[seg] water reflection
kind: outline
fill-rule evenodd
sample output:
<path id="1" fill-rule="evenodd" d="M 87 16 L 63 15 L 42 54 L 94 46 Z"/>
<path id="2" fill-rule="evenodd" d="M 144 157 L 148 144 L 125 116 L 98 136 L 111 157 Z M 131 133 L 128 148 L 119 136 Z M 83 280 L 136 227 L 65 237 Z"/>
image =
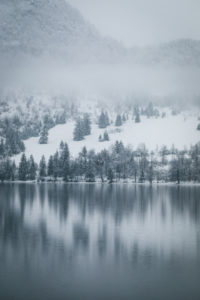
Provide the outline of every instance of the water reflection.
<path id="1" fill-rule="evenodd" d="M 71 299 L 104 299 L 149 299 L 200 299 L 200 288 L 198 282 L 200 271 L 200 187 L 152 186 L 119 185 L 67 184 L 1 184 L 0 189 L 0 279 L 1 286 L 0 298 L 5 299 Z"/>

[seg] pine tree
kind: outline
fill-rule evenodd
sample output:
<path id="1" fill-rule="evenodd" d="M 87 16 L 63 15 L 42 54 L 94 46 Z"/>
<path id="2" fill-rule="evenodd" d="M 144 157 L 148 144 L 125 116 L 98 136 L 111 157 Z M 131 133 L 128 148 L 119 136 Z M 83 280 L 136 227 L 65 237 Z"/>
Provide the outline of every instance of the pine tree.
<path id="1" fill-rule="evenodd" d="M 46 175 L 46 163 L 44 155 L 43 155 L 40 161 L 39 166 L 39 176 L 41 177 L 45 177 Z"/>
<path id="2" fill-rule="evenodd" d="M 84 136 L 90 135 L 91 133 L 91 121 L 88 114 L 85 114 L 83 120 L 83 132 Z"/>
<path id="3" fill-rule="evenodd" d="M 116 118 L 115 125 L 116 126 L 118 126 L 116 127 L 122 126 L 122 120 L 121 115 L 118 114 Z"/>
<path id="4" fill-rule="evenodd" d="M 46 114 L 44 117 L 44 121 L 43 122 L 44 126 L 47 130 L 47 131 L 55 126 L 55 123 L 53 119 L 50 115 Z"/>
<path id="5" fill-rule="evenodd" d="M 64 143 L 65 142 L 61 141 L 60 146 L 60 147 L 61 152 L 64 148 Z"/>
<path id="6" fill-rule="evenodd" d="M 25 148 L 23 141 L 21 139 L 19 132 L 10 127 L 9 127 L 7 128 L 6 129 L 6 138 L 5 145 L 4 149 L 6 154 L 10 156 L 12 156 L 14 154 L 18 154 L 26 149 Z"/>
<path id="7" fill-rule="evenodd" d="M 19 168 L 18 172 L 19 180 L 25 181 L 27 180 L 28 170 L 28 165 L 26 157 L 27 156 L 23 153 L 21 157 L 21 162 L 20 160 Z"/>
<path id="8" fill-rule="evenodd" d="M 137 112 L 135 119 L 135 123 L 140 123 L 141 121 L 139 112 Z"/>
<path id="9" fill-rule="evenodd" d="M 145 175 L 143 167 L 141 170 L 139 181 L 140 183 L 144 183 L 145 181 Z"/>
<path id="10" fill-rule="evenodd" d="M 4 161 L 0 161 L 0 181 L 3 182 L 6 180 L 6 173 L 5 162 Z"/>
<path id="11" fill-rule="evenodd" d="M 101 142 L 104 141 L 102 139 L 102 135 L 100 134 L 98 139 L 100 143 Z"/>
<path id="12" fill-rule="evenodd" d="M 121 142 L 117 141 L 116 140 L 114 147 L 114 151 L 116 154 L 120 154 L 124 149 L 124 146 L 122 142 L 120 141 Z"/>
<path id="13" fill-rule="evenodd" d="M 109 141 L 109 136 L 107 131 L 104 132 L 103 140 L 105 141 Z"/>
<path id="14" fill-rule="evenodd" d="M 95 158 L 95 166 L 97 173 L 97 175 L 98 173 L 100 177 L 102 182 L 104 182 L 104 167 L 105 161 L 104 161 L 102 153 L 98 154 L 97 154 Z"/>
<path id="15" fill-rule="evenodd" d="M 84 146 L 82 150 L 79 154 L 79 164 L 80 174 L 81 176 L 86 173 L 87 163 L 87 157 L 88 153 L 86 147 Z"/>
<path id="16" fill-rule="evenodd" d="M 82 125 L 83 125 L 81 119 L 79 118 L 76 122 L 74 131 L 73 136 L 74 134 L 74 141 L 80 141 L 84 139 L 84 133 L 83 131 L 84 129 Z"/>
<path id="17" fill-rule="evenodd" d="M 147 107 L 146 110 L 146 114 L 148 118 L 149 118 L 153 116 L 154 116 L 154 110 L 152 102 L 150 102 Z"/>
<path id="18" fill-rule="evenodd" d="M 197 127 L 197 130 L 200 131 L 200 122 Z"/>
<path id="19" fill-rule="evenodd" d="M 100 114 L 98 122 L 99 128 L 106 128 L 109 124 L 109 118 L 107 113 L 101 112 L 101 116 Z"/>
<path id="20" fill-rule="evenodd" d="M 169 153 L 169 151 L 166 146 L 162 146 L 161 150 L 160 151 L 161 159 L 161 163 L 164 165 L 168 164 L 167 163 L 167 159 L 166 158 Z"/>
<path id="21" fill-rule="evenodd" d="M 105 116 L 105 121 L 106 127 L 110 125 L 109 116 L 108 118 L 108 113 L 106 111 Z"/>
<path id="22" fill-rule="evenodd" d="M 66 112 L 64 112 L 61 114 L 56 115 L 56 119 L 55 123 L 58 124 L 65 124 L 66 122 Z"/>
<path id="23" fill-rule="evenodd" d="M 53 157 L 53 176 L 56 181 L 57 179 L 57 178 L 59 175 L 59 154 L 60 153 L 56 152 Z"/>
<path id="24" fill-rule="evenodd" d="M 180 184 L 181 176 L 181 172 L 180 163 L 179 154 L 174 158 L 173 159 L 170 164 L 170 180 L 178 183 L 179 184 Z"/>
<path id="25" fill-rule="evenodd" d="M 14 181 L 15 181 L 16 171 L 16 165 L 14 160 L 11 166 L 11 180 Z"/>
<path id="26" fill-rule="evenodd" d="M 12 165 L 10 159 L 7 158 L 5 162 L 5 179 L 7 180 L 11 180 L 12 176 Z"/>
<path id="27" fill-rule="evenodd" d="M 126 122 L 126 118 L 125 114 L 123 114 L 122 119 L 123 122 Z"/>
<path id="28" fill-rule="evenodd" d="M 48 176 L 52 176 L 54 172 L 54 166 L 53 157 L 52 154 L 49 158 L 47 170 L 47 174 Z"/>
<path id="29" fill-rule="evenodd" d="M 20 120 L 18 115 L 15 115 L 12 119 L 12 124 L 13 124 L 15 129 L 18 130 L 19 130 L 19 129 L 22 124 Z"/>
<path id="30" fill-rule="evenodd" d="M 154 171 L 153 162 L 152 160 L 149 164 L 147 172 L 147 176 L 150 184 L 152 184 L 154 177 Z"/>
<path id="31" fill-rule="evenodd" d="M 2 139 L 1 138 L 0 145 L 0 158 L 3 158 L 5 154 L 4 144 L 4 140 Z"/>
<path id="32" fill-rule="evenodd" d="M 85 178 L 87 182 L 95 182 L 95 179 L 94 168 L 92 160 L 89 160 L 88 164 L 87 165 Z"/>
<path id="33" fill-rule="evenodd" d="M 68 146 L 65 142 L 63 150 L 60 157 L 61 167 L 61 176 L 62 176 L 64 181 L 68 181 L 69 180 L 70 170 L 70 155 Z"/>
<path id="34" fill-rule="evenodd" d="M 31 180 L 35 180 L 36 178 L 36 174 L 37 168 L 36 164 L 32 155 L 31 154 L 29 161 L 29 173 L 28 171 L 29 175 L 29 179 Z"/>
<path id="35" fill-rule="evenodd" d="M 39 144 L 47 144 L 48 142 L 48 131 L 46 126 L 44 126 L 41 132 L 39 140 Z"/>
<path id="36" fill-rule="evenodd" d="M 109 168 L 108 171 L 107 178 L 109 183 L 113 183 L 114 178 L 114 174 L 112 168 Z"/>

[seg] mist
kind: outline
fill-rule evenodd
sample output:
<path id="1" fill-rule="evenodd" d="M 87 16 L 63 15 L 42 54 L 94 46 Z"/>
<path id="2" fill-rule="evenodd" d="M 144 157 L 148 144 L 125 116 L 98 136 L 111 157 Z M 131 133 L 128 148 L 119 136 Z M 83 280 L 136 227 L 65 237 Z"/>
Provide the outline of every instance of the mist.
<path id="1" fill-rule="evenodd" d="M 185 24 L 185 20 L 189 18 L 188 9 L 191 2 L 178 0 L 174 2 L 162 0 L 140 1 L 121 0 L 99 1 L 66 1 L 62 0 L 52 1 L 35 1 L 21 0 L 20 3 L 16 1 L 4 1 L 0 3 L 0 18 L 3 20 L 0 25 L 0 36 L 1 40 L 0 51 L 0 83 L 1 95 L 10 92 L 29 95 L 46 94 L 50 96 L 63 94 L 67 97 L 73 95 L 73 98 L 82 101 L 87 101 L 87 99 L 110 102 L 138 101 L 142 103 L 149 100 L 160 103 L 178 102 L 182 105 L 198 101 L 200 93 L 199 81 L 200 69 L 200 42 L 191 39 L 198 38 L 197 29 L 199 24 L 196 15 L 198 3 L 193 0 L 193 7 L 189 9 L 194 14 L 191 22 Z M 148 44 L 157 44 L 151 47 L 129 47 L 136 45 L 143 46 Z M 105 10 L 108 14 L 103 18 Z M 15 13 L 17 18 L 12 18 Z M 100 17 L 96 18 L 98 12 Z M 130 44 L 126 45 L 128 39 Z M 172 31 L 171 27 L 176 27 Z"/>
<path id="2" fill-rule="evenodd" d="M 110 36 L 124 43 L 127 47 L 153 45 L 167 42 L 172 40 L 185 38 L 196 39 L 200 39 L 200 34 L 199 29 L 200 25 L 199 18 L 200 2 L 196 0 L 116 0 L 68 0 L 71 4 L 79 9 L 85 18 L 95 25 L 102 34 L 106 36 Z"/>
<path id="3" fill-rule="evenodd" d="M 40 94 L 57 95 L 62 94 L 66 96 L 72 95 L 80 101 L 84 101 L 84 99 L 115 102 L 122 102 L 128 99 L 131 102 L 137 101 L 148 102 L 149 100 L 163 104 L 166 100 L 168 104 L 170 97 L 172 102 L 176 101 L 187 105 L 193 102 L 198 102 L 200 91 L 199 81 L 200 73 L 199 68 L 191 67 L 163 67 L 159 66 L 155 67 L 136 66 L 130 66 L 119 64 L 101 64 L 63 65 L 55 62 L 46 64 L 36 61 L 25 66 L 19 66 L 13 70 L 13 68 L 5 70 L 4 75 L 4 81 L 2 81 L 2 93 L 8 91 L 20 91 L 24 94 Z"/>

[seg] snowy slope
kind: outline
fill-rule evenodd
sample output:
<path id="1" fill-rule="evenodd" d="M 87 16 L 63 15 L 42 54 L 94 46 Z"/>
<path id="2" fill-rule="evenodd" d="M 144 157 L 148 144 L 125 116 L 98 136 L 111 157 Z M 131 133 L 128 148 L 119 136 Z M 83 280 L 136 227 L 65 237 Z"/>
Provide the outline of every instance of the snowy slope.
<path id="1" fill-rule="evenodd" d="M 27 156 L 33 155 L 36 161 L 39 162 L 43 153 L 48 161 L 50 154 L 54 154 L 58 150 L 61 140 L 68 143 L 71 155 L 76 156 L 81 151 L 84 146 L 86 146 L 88 150 L 94 149 L 96 152 L 104 149 L 108 149 L 118 140 L 122 141 L 127 146 L 129 145 L 136 149 L 142 142 L 147 146 L 148 150 L 155 150 L 163 145 L 167 145 L 170 149 L 173 144 L 179 149 L 183 149 L 184 147 L 188 147 L 200 141 L 200 132 L 196 130 L 197 124 L 197 118 L 193 115 L 187 115 L 187 118 L 183 113 L 176 116 L 170 115 L 165 118 L 153 118 L 149 119 L 143 116 L 141 123 L 136 124 L 133 120 L 129 120 L 120 127 L 110 126 L 106 128 L 109 134 L 110 140 L 109 142 L 99 142 L 98 139 L 99 135 L 106 131 L 103 129 L 99 129 L 96 124 L 92 124 L 92 134 L 88 136 L 81 142 L 73 141 L 74 122 L 72 121 L 62 125 L 58 125 L 49 131 L 49 141 L 47 145 L 42 145 L 38 144 L 38 138 L 31 138 L 25 141 L 26 153 Z M 16 162 L 19 162 L 21 154 L 15 157 Z"/>

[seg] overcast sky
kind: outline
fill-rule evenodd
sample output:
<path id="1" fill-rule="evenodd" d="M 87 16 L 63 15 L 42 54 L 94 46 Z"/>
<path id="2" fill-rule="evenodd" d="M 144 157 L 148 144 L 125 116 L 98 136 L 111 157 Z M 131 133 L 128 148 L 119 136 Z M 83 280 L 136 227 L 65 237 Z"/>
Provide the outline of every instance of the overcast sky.
<path id="1" fill-rule="evenodd" d="M 111 36 L 121 41 L 128 46 L 137 45 L 144 45 L 155 44 L 179 38 L 189 38 L 200 39 L 200 0 L 66 0 L 69 2 L 80 10 L 86 19 L 87 19 L 97 27 L 102 34 Z"/>

